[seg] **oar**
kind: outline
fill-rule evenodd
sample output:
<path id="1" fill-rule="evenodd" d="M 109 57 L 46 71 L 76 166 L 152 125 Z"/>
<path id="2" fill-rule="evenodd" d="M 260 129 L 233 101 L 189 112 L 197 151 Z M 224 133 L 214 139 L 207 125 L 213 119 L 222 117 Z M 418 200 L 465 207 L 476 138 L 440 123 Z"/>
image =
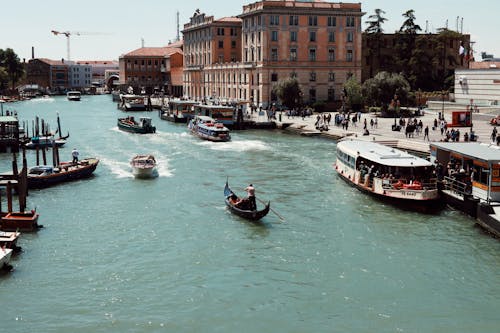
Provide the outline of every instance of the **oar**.
<path id="1" fill-rule="evenodd" d="M 280 220 L 284 221 L 285 219 L 278 213 L 273 209 L 270 206 L 270 210 L 276 215 L 280 218 Z M 260 200 L 258 201 L 265 205 L 268 203 L 266 202 L 265 202 L 262 200 L 256 197 L 257 200 Z"/>

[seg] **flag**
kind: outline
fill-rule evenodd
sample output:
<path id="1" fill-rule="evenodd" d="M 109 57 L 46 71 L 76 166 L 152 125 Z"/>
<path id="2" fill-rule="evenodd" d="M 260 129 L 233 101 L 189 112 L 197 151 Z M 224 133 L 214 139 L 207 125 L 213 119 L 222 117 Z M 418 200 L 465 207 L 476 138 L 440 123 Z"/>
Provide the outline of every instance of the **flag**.
<path id="1" fill-rule="evenodd" d="M 459 55 L 463 56 L 465 53 L 465 49 L 461 44 L 459 50 Z"/>

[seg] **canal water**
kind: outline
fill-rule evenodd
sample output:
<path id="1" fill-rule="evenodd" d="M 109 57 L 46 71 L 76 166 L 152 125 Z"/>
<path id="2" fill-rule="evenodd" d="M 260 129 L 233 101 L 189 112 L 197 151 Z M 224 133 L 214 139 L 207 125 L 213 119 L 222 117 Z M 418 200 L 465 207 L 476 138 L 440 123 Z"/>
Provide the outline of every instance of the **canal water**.
<path id="1" fill-rule="evenodd" d="M 117 118 L 127 115 L 117 109 L 110 96 L 83 96 L 81 102 L 70 102 L 60 97 L 4 105 L 4 110 L 16 110 L 21 121 L 32 121 L 36 115 L 46 120 L 56 130 L 56 117 L 60 114 L 63 133 L 71 133 L 66 146 L 60 150 L 61 160 L 70 160 L 72 148 L 78 148 L 81 157 L 99 157 L 100 163 L 93 178 L 30 192 L 27 208 L 36 208 L 44 228 L 33 234 L 23 234 L 19 243 L 25 250 L 12 261 L 15 271 L 0 277 L 0 332 L 274 332 L 498 332 L 500 321 L 500 243 L 473 226 L 473 220 L 449 208 L 433 215 L 423 215 L 381 203 L 351 187 L 337 177 L 332 167 L 335 160 L 335 142 L 297 136 L 275 131 L 242 131 L 232 133 L 233 141 L 226 143 L 208 143 L 189 135 L 184 125 L 161 121 L 156 112 L 133 113 L 134 117 L 151 116 L 158 130 L 154 135 L 135 135 L 119 131 L 116 125 Z M 272 212 L 263 220 L 263 225 L 250 223 L 229 213 L 225 208 L 223 190 L 226 179 L 238 194 L 250 183 L 255 185 L 258 198 L 271 201 Z M 129 165 L 130 158 L 139 153 L 153 153 L 159 161 L 159 177 L 152 180 L 134 180 Z M 11 156 L 3 153 L 0 157 L 1 170 L 10 170 Z M 30 165 L 35 161 L 34 152 L 28 151 Z"/>

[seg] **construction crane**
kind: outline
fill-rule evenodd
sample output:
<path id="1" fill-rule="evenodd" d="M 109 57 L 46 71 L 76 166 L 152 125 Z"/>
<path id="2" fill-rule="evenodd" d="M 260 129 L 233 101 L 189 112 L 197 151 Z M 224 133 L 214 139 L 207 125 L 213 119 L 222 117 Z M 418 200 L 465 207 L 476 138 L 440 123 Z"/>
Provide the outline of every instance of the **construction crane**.
<path id="1" fill-rule="evenodd" d="M 57 36 L 59 35 L 63 35 L 66 36 L 67 42 L 67 60 L 70 61 L 70 36 L 75 35 L 79 36 L 84 35 L 101 35 L 105 33 L 95 32 L 77 32 L 65 31 L 61 31 L 51 30 L 51 34 L 52 33 Z"/>

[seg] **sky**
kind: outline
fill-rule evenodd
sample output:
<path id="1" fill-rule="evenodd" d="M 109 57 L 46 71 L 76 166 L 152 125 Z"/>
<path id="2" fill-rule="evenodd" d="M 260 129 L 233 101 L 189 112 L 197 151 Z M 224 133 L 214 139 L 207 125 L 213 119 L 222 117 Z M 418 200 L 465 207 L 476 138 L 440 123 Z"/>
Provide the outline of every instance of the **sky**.
<path id="1" fill-rule="evenodd" d="M 184 0 L 180 2 L 168 0 L 144 0 L 140 1 L 120 0 L 88 0 L 84 1 L 50 0 L 45 1 L 33 0 L 24 0 L 20 2 L 9 0 L 0 0 L 1 15 L 0 20 L 0 49 L 12 48 L 18 55 L 21 60 L 31 58 L 33 46 L 36 58 L 67 59 L 67 38 L 63 35 L 55 35 L 50 31 L 70 32 L 70 60 L 117 60 L 122 55 L 144 46 L 149 47 L 165 46 L 176 38 L 177 32 L 176 13 L 179 12 L 180 31 L 197 9 L 216 18 L 240 15 L 243 6 L 257 1 L 240 0 L 222 1 Z M 369 16 L 378 8 L 385 12 L 384 16 L 387 20 L 383 27 L 385 33 L 392 33 L 400 28 L 404 20 L 402 14 L 413 8 L 417 23 L 424 31 L 433 32 L 448 25 L 448 29 L 456 31 L 458 22 L 458 31 L 470 34 L 474 43 L 475 60 L 481 60 L 480 52 L 486 52 L 500 58 L 500 20 L 498 16 L 500 9 L 500 2 L 493 0 L 438 0 L 407 1 L 401 0 L 367 0 L 362 2 L 362 11 L 366 13 L 362 18 L 364 31 Z"/>

